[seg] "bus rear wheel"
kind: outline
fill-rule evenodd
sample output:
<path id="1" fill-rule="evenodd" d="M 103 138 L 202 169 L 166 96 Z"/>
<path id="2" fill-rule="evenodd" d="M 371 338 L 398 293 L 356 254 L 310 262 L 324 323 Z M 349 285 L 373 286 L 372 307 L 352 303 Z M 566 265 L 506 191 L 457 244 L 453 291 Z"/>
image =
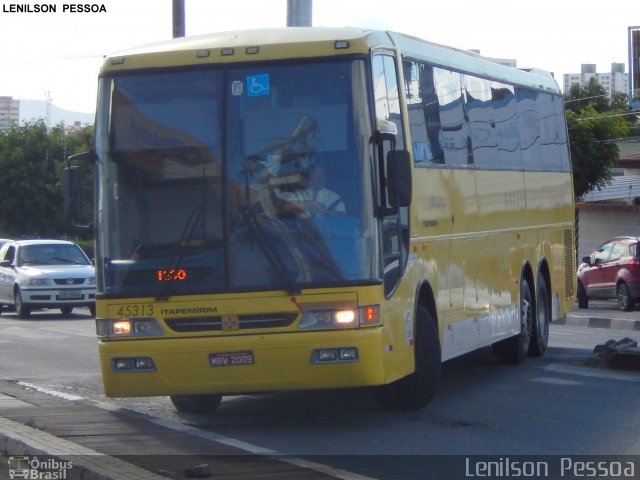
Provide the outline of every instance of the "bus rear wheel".
<path id="1" fill-rule="evenodd" d="M 376 401 L 384 408 L 396 410 L 414 410 L 422 408 L 430 402 L 435 394 L 439 381 L 441 369 L 441 352 L 437 325 L 425 307 L 418 307 L 415 329 L 414 351 L 415 357 L 415 371 L 411 374 L 390 384 L 377 387 L 373 390 Z"/>
<path id="2" fill-rule="evenodd" d="M 222 399 L 222 395 L 216 394 L 205 394 L 201 395 L 174 395 L 170 396 L 171 401 L 176 409 L 180 412 L 185 413 L 195 413 L 202 414 L 213 413 L 219 406 Z"/>
<path id="3" fill-rule="evenodd" d="M 549 326 L 551 319 L 551 312 L 549 290 L 546 282 L 544 278 L 540 275 L 536 287 L 536 304 L 532 336 L 529 351 L 529 356 L 543 356 L 547 350 L 549 334 Z"/>
<path id="4" fill-rule="evenodd" d="M 493 344 L 492 347 L 494 354 L 504 363 L 518 364 L 523 362 L 526 358 L 529 352 L 534 326 L 534 308 L 529 283 L 526 279 L 522 279 L 520 290 L 520 332 L 516 335 Z"/>

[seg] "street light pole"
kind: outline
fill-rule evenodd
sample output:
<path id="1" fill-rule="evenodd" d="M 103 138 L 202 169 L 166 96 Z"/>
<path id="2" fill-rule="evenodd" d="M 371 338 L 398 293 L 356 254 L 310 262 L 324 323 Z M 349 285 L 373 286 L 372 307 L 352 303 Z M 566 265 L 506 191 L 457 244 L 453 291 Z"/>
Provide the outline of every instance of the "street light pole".
<path id="1" fill-rule="evenodd" d="M 308 26 L 312 26 L 312 0 L 287 0 L 287 27 Z"/>
<path id="2" fill-rule="evenodd" d="M 184 37 L 185 35 L 185 9 L 184 0 L 173 0 L 173 38 Z"/>

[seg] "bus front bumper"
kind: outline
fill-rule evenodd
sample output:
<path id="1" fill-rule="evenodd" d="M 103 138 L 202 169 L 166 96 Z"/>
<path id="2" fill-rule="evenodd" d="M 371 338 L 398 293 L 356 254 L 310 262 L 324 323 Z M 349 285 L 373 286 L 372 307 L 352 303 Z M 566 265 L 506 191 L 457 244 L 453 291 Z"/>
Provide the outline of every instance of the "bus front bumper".
<path id="1" fill-rule="evenodd" d="M 105 393 L 108 397 L 123 397 L 210 394 L 236 394 L 266 391 L 357 387 L 379 385 L 385 382 L 384 355 L 385 348 L 382 341 L 382 327 L 350 330 L 214 337 L 141 339 L 132 339 L 116 341 L 102 341 L 99 346 Z"/>

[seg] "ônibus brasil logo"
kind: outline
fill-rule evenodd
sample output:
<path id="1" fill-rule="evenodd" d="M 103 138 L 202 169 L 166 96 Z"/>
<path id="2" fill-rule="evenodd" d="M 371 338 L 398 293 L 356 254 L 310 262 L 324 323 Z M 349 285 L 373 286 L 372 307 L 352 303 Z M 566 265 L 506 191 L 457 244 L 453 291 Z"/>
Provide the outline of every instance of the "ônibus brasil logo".
<path id="1" fill-rule="evenodd" d="M 11 480 L 16 479 L 41 480 L 67 480 L 69 472 L 73 466 L 73 462 L 51 458 L 40 458 L 36 456 L 9 456 L 8 461 L 9 477 Z"/>

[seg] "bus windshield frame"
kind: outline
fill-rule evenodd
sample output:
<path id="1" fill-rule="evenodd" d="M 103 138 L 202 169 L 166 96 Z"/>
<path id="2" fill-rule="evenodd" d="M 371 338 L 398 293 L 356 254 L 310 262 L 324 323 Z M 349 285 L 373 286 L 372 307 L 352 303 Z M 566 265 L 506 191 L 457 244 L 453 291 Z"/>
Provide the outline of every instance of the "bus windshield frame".
<path id="1" fill-rule="evenodd" d="M 294 65 L 285 63 L 146 70 L 101 76 L 99 90 L 99 110 L 105 112 L 96 122 L 96 152 L 98 156 L 97 234 L 97 294 L 105 296 L 140 295 L 164 298 L 172 295 L 270 290 L 284 290 L 292 294 L 307 288 L 381 283 L 379 227 L 375 215 L 371 139 L 373 135 L 367 88 L 366 62 L 361 57 L 325 61 L 312 61 Z M 331 192 L 319 196 L 336 200 L 296 203 L 296 198 L 311 190 L 316 198 L 321 188 Z M 323 173 L 325 185 L 313 184 L 318 172 Z"/>

